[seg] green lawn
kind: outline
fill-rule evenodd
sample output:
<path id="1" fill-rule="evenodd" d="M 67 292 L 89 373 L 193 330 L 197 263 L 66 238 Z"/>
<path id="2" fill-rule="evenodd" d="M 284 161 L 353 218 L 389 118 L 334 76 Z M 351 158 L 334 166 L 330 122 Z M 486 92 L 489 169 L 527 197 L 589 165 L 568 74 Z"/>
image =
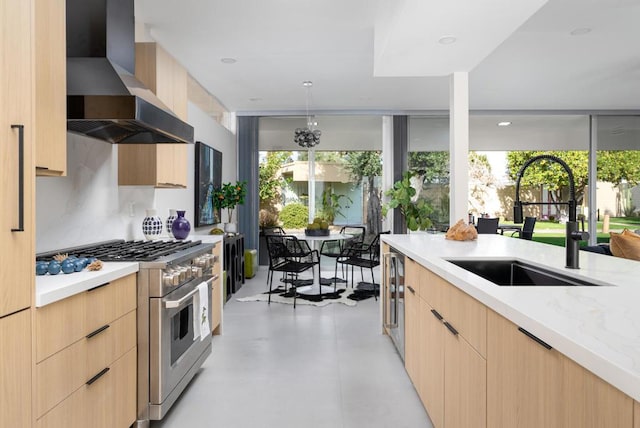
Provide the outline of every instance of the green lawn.
<path id="1" fill-rule="evenodd" d="M 565 225 L 559 223 L 540 220 L 536 222 L 533 238 L 533 241 L 541 242 L 564 247 L 565 241 Z M 619 232 L 626 228 L 633 230 L 640 229 L 640 217 L 611 217 L 609 230 Z M 602 228 L 602 221 L 598 221 L 597 224 L 598 231 L 597 236 L 597 243 L 609 243 L 609 233 L 605 233 L 601 232 Z M 513 224 L 513 222 L 504 221 L 500 224 Z M 587 245 L 586 241 L 579 244 L 583 247 Z"/>

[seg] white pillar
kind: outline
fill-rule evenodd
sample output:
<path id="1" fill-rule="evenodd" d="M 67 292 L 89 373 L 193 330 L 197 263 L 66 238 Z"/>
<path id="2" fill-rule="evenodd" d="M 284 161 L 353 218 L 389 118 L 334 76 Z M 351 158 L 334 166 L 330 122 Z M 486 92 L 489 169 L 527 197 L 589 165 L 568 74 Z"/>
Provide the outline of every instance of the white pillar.
<path id="1" fill-rule="evenodd" d="M 394 184 L 393 175 L 394 154 L 393 145 L 393 116 L 382 116 L 382 181 L 381 186 L 383 190 L 390 189 Z M 390 210 L 382 221 L 382 231 L 391 230 L 393 229 L 393 210 Z M 387 197 L 383 196 L 381 200 L 383 204 L 387 202 Z"/>
<path id="2" fill-rule="evenodd" d="M 311 147 L 308 151 L 308 197 L 309 219 L 308 223 L 312 223 L 315 216 L 315 154 L 315 150 Z"/>
<path id="3" fill-rule="evenodd" d="M 468 72 L 454 72 L 450 77 L 450 197 L 450 225 L 454 224 L 460 219 L 467 221 L 468 215 L 468 162 L 469 140 L 469 105 Z"/>

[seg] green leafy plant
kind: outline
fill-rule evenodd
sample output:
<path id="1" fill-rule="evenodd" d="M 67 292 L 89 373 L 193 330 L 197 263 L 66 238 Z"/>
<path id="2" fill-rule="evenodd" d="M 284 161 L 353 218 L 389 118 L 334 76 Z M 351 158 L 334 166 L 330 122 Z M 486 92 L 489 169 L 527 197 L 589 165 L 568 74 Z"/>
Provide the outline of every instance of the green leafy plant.
<path id="1" fill-rule="evenodd" d="M 308 223 L 308 218 L 309 214 L 308 207 L 302 204 L 298 203 L 290 203 L 283 207 L 280 213 L 279 217 L 283 227 L 286 228 L 305 228 Z"/>
<path id="2" fill-rule="evenodd" d="M 322 201 L 321 199 L 322 206 L 321 210 L 318 216 L 321 217 L 329 223 L 333 224 L 336 216 L 340 216 L 345 217 L 341 212 L 342 206 L 340 202 L 341 198 L 345 198 L 350 204 L 352 201 L 347 195 L 333 193 L 332 189 L 325 189 L 322 194 Z"/>
<path id="3" fill-rule="evenodd" d="M 228 217 L 228 221 L 231 222 L 233 211 L 237 205 L 241 205 L 244 204 L 246 193 L 246 181 L 238 181 L 234 183 L 225 183 L 220 187 L 214 189 L 212 196 L 213 205 L 217 208 L 223 209 L 227 209 Z"/>
<path id="4" fill-rule="evenodd" d="M 429 217 L 433 210 L 428 201 L 420 197 L 415 198 L 417 193 L 416 189 L 411 186 L 411 178 L 418 174 L 410 171 L 404 173 L 403 178 L 395 183 L 392 188 L 387 190 L 384 194 L 389 198 L 388 203 L 384 204 L 382 208 L 383 216 L 386 216 L 387 212 L 391 209 L 399 208 L 405 220 L 408 229 L 412 231 L 421 230 L 425 230 L 431 227 L 432 223 Z"/>

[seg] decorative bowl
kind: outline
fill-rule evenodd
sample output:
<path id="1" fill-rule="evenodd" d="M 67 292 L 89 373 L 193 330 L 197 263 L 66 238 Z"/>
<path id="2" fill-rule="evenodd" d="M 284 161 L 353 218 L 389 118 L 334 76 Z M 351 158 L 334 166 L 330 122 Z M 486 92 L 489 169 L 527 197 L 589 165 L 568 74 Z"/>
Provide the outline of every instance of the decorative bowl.
<path id="1" fill-rule="evenodd" d="M 308 236 L 329 236 L 330 232 L 329 229 L 305 229 L 305 235 Z"/>

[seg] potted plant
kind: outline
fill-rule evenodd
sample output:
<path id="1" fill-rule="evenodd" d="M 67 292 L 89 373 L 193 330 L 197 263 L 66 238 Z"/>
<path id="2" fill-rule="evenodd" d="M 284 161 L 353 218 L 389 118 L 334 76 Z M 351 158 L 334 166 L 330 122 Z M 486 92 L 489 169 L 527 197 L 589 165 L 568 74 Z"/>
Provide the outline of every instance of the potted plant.
<path id="1" fill-rule="evenodd" d="M 429 229 L 432 225 L 429 215 L 432 213 L 433 209 L 426 199 L 417 196 L 417 192 L 411 183 L 411 178 L 418 174 L 412 171 L 408 171 L 403 174 L 402 179 L 394 183 L 393 187 L 383 193 L 389 198 L 387 203 L 382 206 L 382 215 L 385 217 L 389 209 L 399 208 L 405 220 L 407 228 L 412 231 Z"/>
<path id="2" fill-rule="evenodd" d="M 225 232 L 230 233 L 235 233 L 237 229 L 236 224 L 232 222 L 233 211 L 237 205 L 240 205 L 244 203 L 246 194 L 246 181 L 238 181 L 234 183 L 225 183 L 220 187 L 214 189 L 212 196 L 213 205 L 217 208 L 226 209 L 228 214 L 228 223 L 225 224 Z"/>

